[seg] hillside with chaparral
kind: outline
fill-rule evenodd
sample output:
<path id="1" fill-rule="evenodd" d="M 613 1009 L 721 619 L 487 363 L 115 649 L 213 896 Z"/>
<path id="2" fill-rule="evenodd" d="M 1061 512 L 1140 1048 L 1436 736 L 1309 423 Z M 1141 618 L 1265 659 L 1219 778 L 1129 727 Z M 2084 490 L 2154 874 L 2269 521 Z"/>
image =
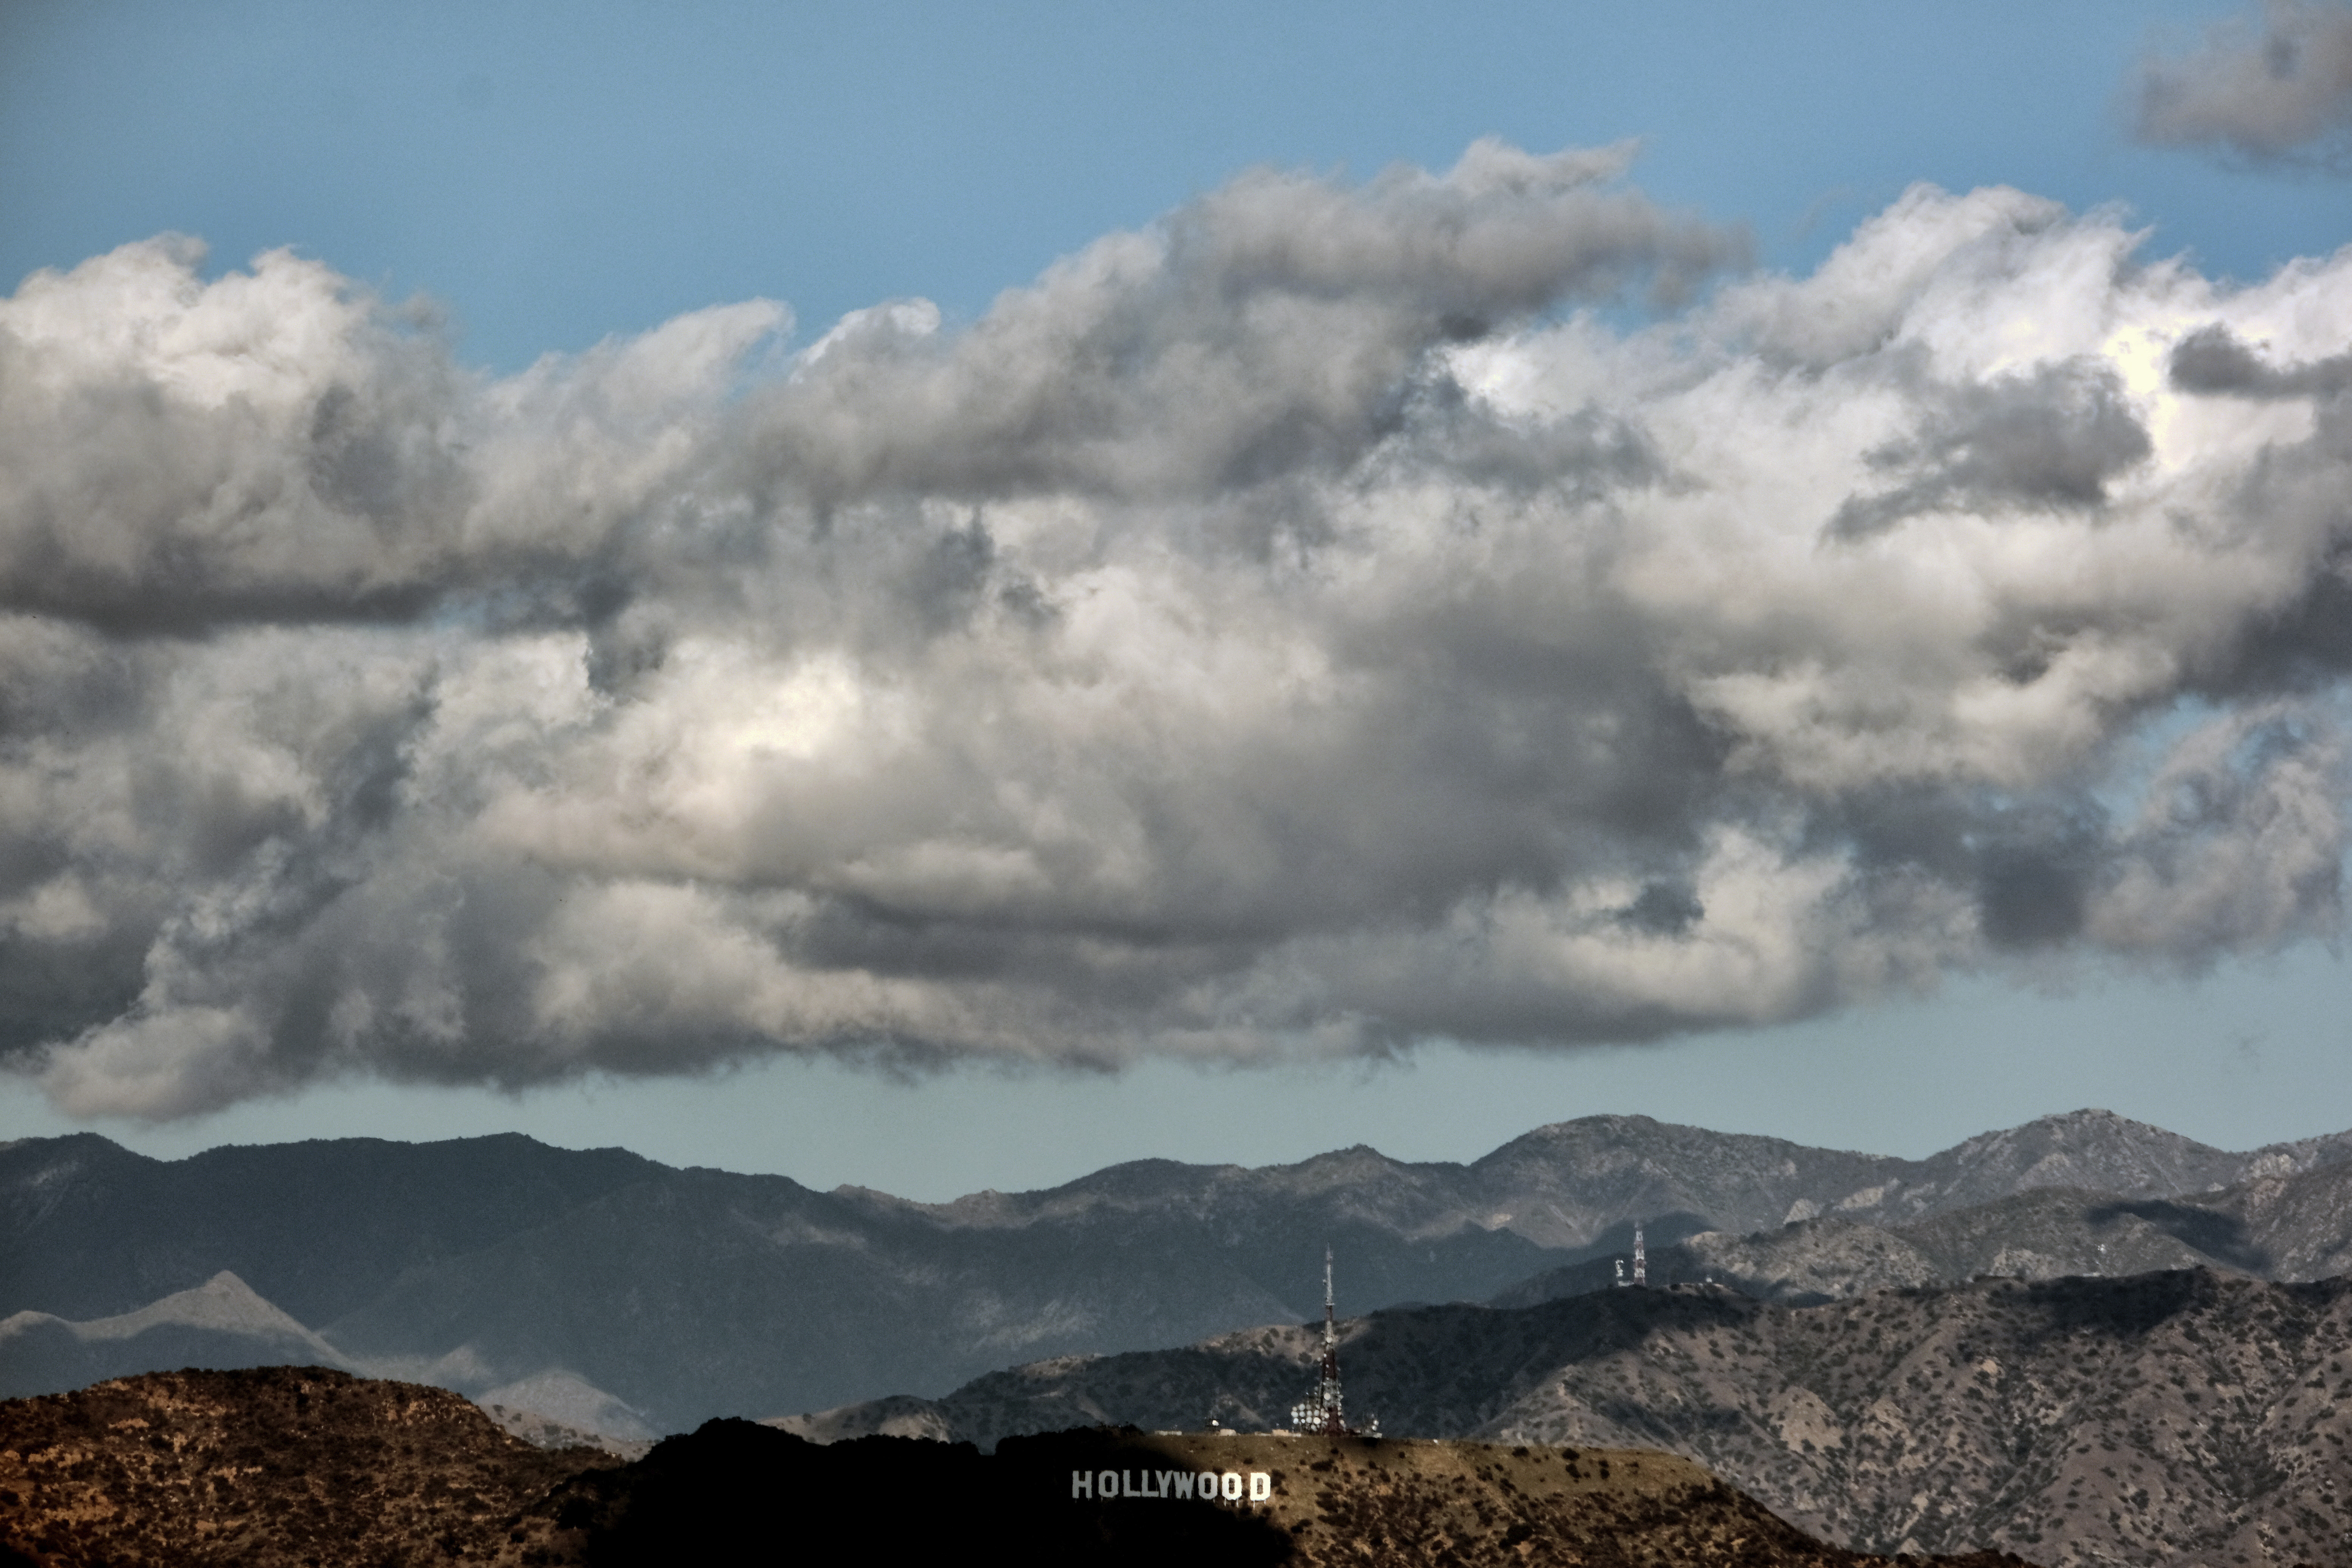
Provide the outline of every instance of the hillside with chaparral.
<path id="1" fill-rule="evenodd" d="M 1809 1537 L 1697 1466 L 1654 1451 L 1085 1430 L 1008 1440 L 985 1456 L 973 1447 L 881 1436 L 828 1446 L 738 1420 L 712 1421 L 625 1464 L 592 1447 L 538 1448 L 500 1431 L 477 1408 L 446 1392 L 311 1369 L 145 1374 L 69 1394 L 0 1402 L 0 1561 L 14 1568 L 313 1568 L 321 1563 L 482 1563 L 511 1568 L 630 1568 L 773 1558 L 780 1541 L 823 1542 L 829 1552 L 882 1561 L 968 1560 L 979 1542 L 1042 1568 L 1176 1568 L 1181 1564 L 1501 1568 L 1536 1559 L 1620 1566 L 1734 1562 L 1760 1568 L 1889 1568 Z M 1933 1561 L 1948 1568 L 2015 1568 L 2017 1558 L 1980 1553 Z"/>
<path id="2" fill-rule="evenodd" d="M 931 1205 L 497 1137 L 416 1146 L 362 1140 L 237 1148 L 160 1163 L 88 1134 L 1 1146 L 0 1396 L 58 1394 L 115 1377 L 189 1367 L 305 1365 L 443 1387 L 467 1396 L 509 1435 L 628 1460 L 715 1417 L 752 1417 L 824 1443 L 877 1434 L 979 1444 L 1092 1425 L 1269 1432 L 1306 1391 L 1317 1347 L 1324 1246 L 1334 1249 L 1349 1407 L 1392 1436 L 1660 1449 L 1686 1457 L 1839 1549 L 1880 1552 L 2008 1550 L 2046 1563 L 2203 1561 L 2197 1553 L 2326 1554 L 2352 1521 L 2338 1415 L 2352 1318 L 2338 1274 L 2352 1239 L 2352 1136 L 2229 1152 L 2102 1112 L 2084 1110 L 1977 1137 L 1920 1162 L 1827 1150 L 1618 1116 L 1543 1127 L 1469 1164 L 1406 1164 L 1359 1147 L 1282 1168 L 1118 1165 L 1059 1188 Z M 1643 1229 L 1646 1288 L 1616 1287 L 1637 1223 Z"/>

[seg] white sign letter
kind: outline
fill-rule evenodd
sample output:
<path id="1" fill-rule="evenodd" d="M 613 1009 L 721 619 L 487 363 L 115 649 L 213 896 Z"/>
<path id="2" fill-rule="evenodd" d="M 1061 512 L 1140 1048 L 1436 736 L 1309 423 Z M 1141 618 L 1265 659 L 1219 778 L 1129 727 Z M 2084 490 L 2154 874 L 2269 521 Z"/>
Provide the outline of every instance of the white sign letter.
<path id="1" fill-rule="evenodd" d="M 1178 1499 L 1188 1500 L 1193 1496 L 1193 1473 L 1185 1471 L 1174 1472 L 1172 1496 Z"/>
<path id="2" fill-rule="evenodd" d="M 1221 1489 L 1223 1500 L 1229 1501 L 1240 1501 L 1244 1494 L 1244 1479 L 1240 1473 L 1227 1471 L 1222 1475 Z"/>
<path id="3" fill-rule="evenodd" d="M 1073 1471 L 1071 1497 L 1092 1499 L 1094 1488 L 1094 1479 L 1092 1473 L 1081 1471 Z"/>
<path id="4" fill-rule="evenodd" d="M 1266 1472 L 1251 1472 L 1248 1477 L 1248 1499 L 1253 1501 L 1264 1501 L 1269 1500 L 1272 1494 L 1272 1476 Z"/>

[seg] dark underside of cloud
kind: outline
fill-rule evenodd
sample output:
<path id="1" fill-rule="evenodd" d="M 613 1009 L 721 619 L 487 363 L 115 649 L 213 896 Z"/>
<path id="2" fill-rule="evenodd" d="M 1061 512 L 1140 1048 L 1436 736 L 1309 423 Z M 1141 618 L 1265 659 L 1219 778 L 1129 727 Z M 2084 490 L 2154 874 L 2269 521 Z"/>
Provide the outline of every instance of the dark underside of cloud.
<path id="1" fill-rule="evenodd" d="M 341 1073 L 518 1086 L 585 1071 L 681 1072 L 761 1051 L 1115 1065 L 1148 1052 L 1227 1059 L 1389 1050 L 1431 1036 L 1548 1047 L 1788 1019 L 1973 967 L 2123 961 L 2191 968 L 2336 929 L 2346 787 L 2335 722 L 2352 652 L 2352 259 L 2298 264 L 2244 289 L 2135 258 L 2129 232 L 2011 191 L 1911 191 L 1807 278 L 1739 277 L 1740 237 L 1647 201 L 1617 151 L 1537 156 L 1483 142 L 1443 176 L 1400 169 L 1362 186 L 1262 171 L 1068 258 L 960 331 L 921 300 L 878 305 L 781 358 L 786 312 L 764 300 L 709 310 L 501 381 L 466 371 L 430 326 L 283 252 L 205 281 L 188 241 L 156 239 L 32 279 L 0 306 L 0 1056 L 74 1114 L 179 1115 Z M 1638 297 L 1665 314 L 1641 330 L 1591 308 Z"/>
<path id="2" fill-rule="evenodd" d="M 2133 87 L 2134 127 L 2139 139 L 2151 144 L 2209 148 L 2251 164 L 2291 163 L 2352 173 L 2352 5 L 2340 0 L 2270 0 L 2257 15 L 2216 28 L 2189 55 L 2148 60 Z"/>

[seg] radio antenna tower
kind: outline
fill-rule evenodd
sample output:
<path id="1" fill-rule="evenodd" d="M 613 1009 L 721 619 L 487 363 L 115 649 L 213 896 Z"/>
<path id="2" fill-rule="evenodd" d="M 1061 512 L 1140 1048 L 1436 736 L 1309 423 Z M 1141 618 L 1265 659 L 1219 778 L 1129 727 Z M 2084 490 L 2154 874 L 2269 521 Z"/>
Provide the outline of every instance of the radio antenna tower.
<path id="1" fill-rule="evenodd" d="M 1637 1288 L 1646 1287 L 1646 1266 L 1643 1226 L 1638 1220 L 1634 1227 L 1633 1273 L 1632 1284 Z"/>
<path id="2" fill-rule="evenodd" d="M 1327 1245 L 1325 1309 L 1320 1368 L 1318 1381 L 1306 1398 L 1292 1408 L 1290 1424 L 1293 1431 L 1343 1436 L 1351 1432 L 1344 1418 L 1340 1377 L 1336 1348 L 1335 1302 L 1331 1250 Z"/>

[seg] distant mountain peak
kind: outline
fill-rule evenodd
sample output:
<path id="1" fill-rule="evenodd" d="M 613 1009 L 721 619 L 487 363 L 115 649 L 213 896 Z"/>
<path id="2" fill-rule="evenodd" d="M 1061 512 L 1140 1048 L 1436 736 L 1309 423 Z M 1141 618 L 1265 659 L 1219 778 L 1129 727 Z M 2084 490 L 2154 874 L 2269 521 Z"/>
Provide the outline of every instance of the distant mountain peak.
<path id="1" fill-rule="evenodd" d="M 151 1329 L 166 1325 L 251 1334 L 274 1334 L 308 1342 L 316 1338 L 307 1327 L 257 1293 L 233 1271 L 222 1269 L 198 1286 L 167 1295 L 134 1311 L 74 1325 L 79 1334 L 85 1339 L 124 1339 Z"/>
<path id="2" fill-rule="evenodd" d="M 2044 1115 L 2009 1131 L 2014 1134 L 2034 1130 L 2098 1132 L 2184 1143 L 2197 1143 L 2200 1147 L 2210 1147 L 2163 1128 L 2124 1116 L 2105 1108 L 2086 1107 L 2065 1112 Z"/>

